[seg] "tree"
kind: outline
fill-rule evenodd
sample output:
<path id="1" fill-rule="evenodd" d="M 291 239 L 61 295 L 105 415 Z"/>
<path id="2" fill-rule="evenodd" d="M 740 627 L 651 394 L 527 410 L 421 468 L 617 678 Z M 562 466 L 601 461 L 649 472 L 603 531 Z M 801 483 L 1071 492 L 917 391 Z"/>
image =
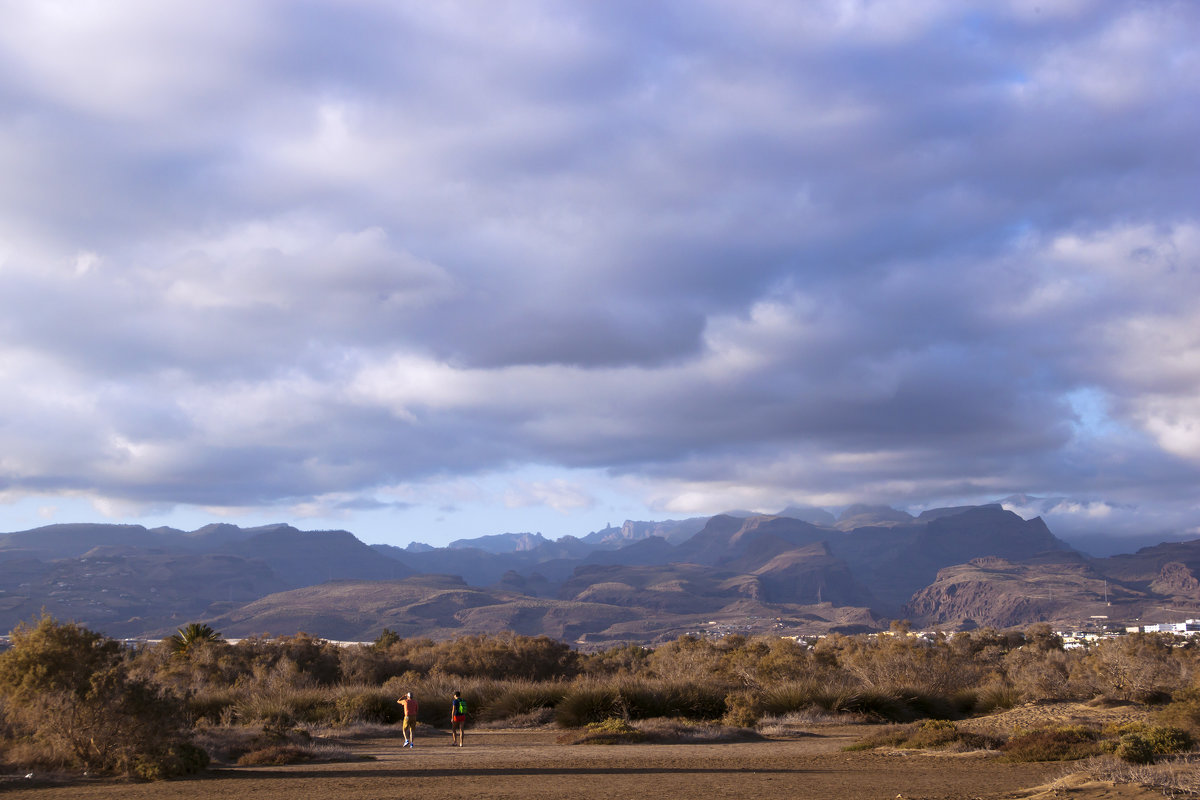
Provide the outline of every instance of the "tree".
<path id="1" fill-rule="evenodd" d="M 219 633 L 206 624 L 202 623 L 191 623 L 178 629 L 176 633 L 167 638 L 168 645 L 172 652 L 182 656 L 187 656 L 201 643 L 213 643 L 223 641 Z"/>

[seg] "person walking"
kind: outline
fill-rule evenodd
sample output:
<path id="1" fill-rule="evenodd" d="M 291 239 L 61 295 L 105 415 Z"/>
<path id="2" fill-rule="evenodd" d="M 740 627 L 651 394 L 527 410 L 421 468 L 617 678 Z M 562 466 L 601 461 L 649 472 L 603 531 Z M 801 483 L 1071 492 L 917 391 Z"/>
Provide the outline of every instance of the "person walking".
<path id="1" fill-rule="evenodd" d="M 402 731 L 405 741 L 404 747 L 414 748 L 415 731 L 417 723 L 419 704 L 410 691 L 402 698 L 397 701 L 404 709 L 404 715 L 402 723 Z"/>
<path id="2" fill-rule="evenodd" d="M 452 740 L 451 745 L 463 747 L 463 736 L 466 718 L 466 706 L 459 691 L 454 691 L 450 712 L 451 718 Z"/>

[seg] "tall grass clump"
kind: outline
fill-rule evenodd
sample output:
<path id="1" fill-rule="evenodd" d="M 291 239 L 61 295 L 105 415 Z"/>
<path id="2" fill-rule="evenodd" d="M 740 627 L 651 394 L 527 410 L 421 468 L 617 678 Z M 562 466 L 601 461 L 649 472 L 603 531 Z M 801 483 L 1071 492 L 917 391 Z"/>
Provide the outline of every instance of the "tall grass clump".
<path id="1" fill-rule="evenodd" d="M 589 680 L 571 684 L 556 707 L 556 722 L 562 727 L 578 727 L 612 718 L 632 720 L 662 717 L 676 717 L 698 720 L 717 720 L 725 714 L 727 687 L 710 683 L 674 681 L 641 681 L 631 680 L 601 681 Z"/>
<path id="2" fill-rule="evenodd" d="M 946 749 L 958 751 L 994 749 L 1001 743 L 997 739 L 972 732 L 960 730 L 953 721 L 928 719 L 921 722 L 904 725 L 893 725 L 864 738 L 846 750 L 860 750 L 878 747 L 893 747 L 903 749 Z"/>
<path id="3" fill-rule="evenodd" d="M 617 685 L 617 704 L 627 719 L 646 719 L 664 717 L 676 717 L 694 720 L 713 720 L 721 718 L 726 710 L 726 687 L 706 683 L 671 681 L 667 682 L 622 682 Z"/>
<path id="4" fill-rule="evenodd" d="M 560 727 L 573 728 L 582 727 L 590 723 L 599 723 L 609 719 L 623 718 L 618 702 L 617 692 L 611 684 L 591 681 L 577 683 L 571 686 L 556 707 L 555 721 Z"/>
<path id="5" fill-rule="evenodd" d="M 403 712 L 396 700 L 380 688 L 364 686 L 339 687 L 334 702 L 334 721 L 342 726 L 361 724 L 393 724 L 402 720 Z"/>
<path id="6" fill-rule="evenodd" d="M 236 717 L 243 723 L 257 723 L 274 726 L 291 726 L 301 723 L 320 725 L 332 725 L 338 723 L 337 692 L 336 688 L 320 687 L 284 687 L 254 688 L 243 693 L 235 708 Z"/>
<path id="7" fill-rule="evenodd" d="M 545 709 L 553 709 L 561 703 L 567 693 L 566 685 L 559 683 L 542 683 L 530 681 L 516 681 L 495 689 L 494 696 L 486 698 L 465 694 L 464 698 L 468 704 L 468 709 L 474 716 L 482 721 L 496 721 L 533 715 Z"/>

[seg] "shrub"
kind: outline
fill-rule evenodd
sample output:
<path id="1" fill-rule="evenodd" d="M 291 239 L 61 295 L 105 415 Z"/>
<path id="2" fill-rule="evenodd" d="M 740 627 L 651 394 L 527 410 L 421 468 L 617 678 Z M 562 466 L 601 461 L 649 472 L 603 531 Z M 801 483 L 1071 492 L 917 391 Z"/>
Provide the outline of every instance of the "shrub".
<path id="1" fill-rule="evenodd" d="M 1147 734 L 1158 755 L 1166 755 L 1184 752 L 1191 749 L 1194 743 L 1193 737 L 1187 732 L 1176 728 L 1161 726 L 1150 727 Z"/>
<path id="2" fill-rule="evenodd" d="M 936 720 L 930 719 L 918 723 L 905 744 L 906 747 L 917 749 L 928 749 L 943 748 L 960 741 L 960 733 L 954 723 L 946 720 Z"/>
<path id="3" fill-rule="evenodd" d="M 579 668 L 579 656 L 569 645 L 546 636 L 529 637 L 507 632 L 494 636 L 465 636 L 433 646 L 434 662 L 442 672 L 463 677 L 506 678 L 513 679 L 544 680 L 575 676 Z"/>
<path id="4" fill-rule="evenodd" d="M 1056 728 L 1044 728 L 1015 735 L 999 748 L 1009 761 L 1059 761 L 1074 760 L 1102 754 L 1104 750 L 1098 731 L 1090 728 L 1071 726 Z"/>
<path id="5" fill-rule="evenodd" d="M 310 748 L 292 744 L 274 744 L 254 749 L 246 753 L 239 758 L 237 764 L 245 766 L 251 765 L 274 766 L 310 762 L 315 760 L 315 755 Z"/>
<path id="6" fill-rule="evenodd" d="M 1113 751 L 1116 756 L 1129 763 L 1138 764 L 1150 764 L 1161 756 L 1177 754 L 1192 749 L 1193 737 L 1186 731 L 1166 726 L 1150 726 L 1140 723 L 1132 723 L 1114 728 L 1110 734 L 1119 737 L 1113 747 Z"/>
<path id="7" fill-rule="evenodd" d="M 560 743 L 579 744 L 613 744 L 642 742 L 646 737 L 644 733 L 631 725 L 625 720 L 617 718 L 609 718 L 602 721 L 588 723 L 583 733 L 567 734 L 559 737 Z"/>

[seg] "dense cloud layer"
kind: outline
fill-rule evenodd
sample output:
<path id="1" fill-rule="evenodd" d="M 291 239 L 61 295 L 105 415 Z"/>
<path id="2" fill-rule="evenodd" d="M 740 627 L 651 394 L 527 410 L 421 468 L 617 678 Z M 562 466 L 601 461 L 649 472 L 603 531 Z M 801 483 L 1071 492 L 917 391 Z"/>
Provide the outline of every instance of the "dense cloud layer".
<path id="1" fill-rule="evenodd" d="M 1200 8 L 1190 3 L 737 3 L 158 3 L 1 3 L 0 66 L 0 490 L 5 498 L 87 496 L 103 508 L 275 509 L 323 518 L 379 506 L 456 501 L 461 480 L 534 465 L 561 470 L 561 480 L 511 486 L 513 504 L 586 508 L 600 489 L 572 483 L 570 475 L 599 475 L 663 515 L 866 501 L 918 506 L 1026 493 L 1067 498 L 1055 513 L 1103 528 L 1101 507 L 1122 509 L 1125 531 L 1178 534 L 1200 530 L 1200 163 Z"/>

